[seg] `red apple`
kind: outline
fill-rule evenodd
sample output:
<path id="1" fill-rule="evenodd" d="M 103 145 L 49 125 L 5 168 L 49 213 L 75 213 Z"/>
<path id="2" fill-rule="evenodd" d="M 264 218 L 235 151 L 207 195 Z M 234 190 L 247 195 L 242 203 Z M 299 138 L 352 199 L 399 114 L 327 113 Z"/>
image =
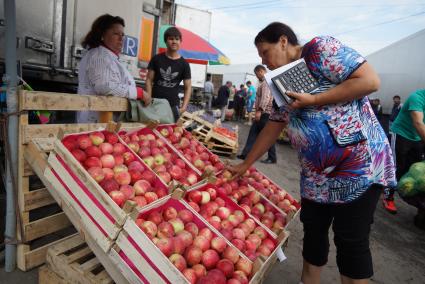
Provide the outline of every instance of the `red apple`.
<path id="1" fill-rule="evenodd" d="M 157 211 L 153 211 L 155 212 L 151 212 L 148 217 L 147 220 L 150 221 L 154 222 L 157 226 L 158 225 L 163 222 L 163 220 L 162 215 Z"/>
<path id="2" fill-rule="evenodd" d="M 125 196 L 122 192 L 116 190 L 114 191 L 109 192 L 109 194 L 112 199 L 117 205 L 121 207 L 124 203 L 127 200 Z"/>
<path id="3" fill-rule="evenodd" d="M 175 165 L 173 165 L 169 171 L 171 176 L 173 179 L 178 180 L 182 178 L 182 176 L 183 172 L 181 168 Z"/>
<path id="4" fill-rule="evenodd" d="M 153 202 L 157 200 L 158 198 L 157 194 L 154 192 L 146 192 L 144 196 L 148 204 Z"/>
<path id="5" fill-rule="evenodd" d="M 161 251 L 165 256 L 170 257 L 173 252 L 173 243 L 171 239 L 169 238 L 161 238 L 157 241 L 156 245 Z"/>
<path id="6" fill-rule="evenodd" d="M 124 145 L 120 143 L 116 143 L 115 145 L 114 143 L 113 149 L 113 153 L 116 155 L 121 155 L 127 150 Z"/>
<path id="7" fill-rule="evenodd" d="M 203 236 L 198 235 L 194 240 L 193 243 L 194 246 L 198 247 L 203 251 L 205 251 L 209 249 L 210 245 L 210 243 L 208 239 Z"/>
<path id="8" fill-rule="evenodd" d="M 174 218 L 174 219 L 169 220 L 169 223 L 173 226 L 174 230 L 174 231 L 177 235 L 177 233 L 184 230 L 184 224 L 182 220 L 178 218 Z"/>
<path id="9" fill-rule="evenodd" d="M 105 131 L 104 136 L 105 134 L 105 140 L 109 143 L 113 145 L 117 143 L 118 141 L 118 136 L 111 132 Z"/>
<path id="10" fill-rule="evenodd" d="M 194 270 L 197 277 L 198 278 L 200 278 L 206 275 L 207 272 L 205 267 L 201 264 L 197 264 L 192 267 L 193 271 Z"/>
<path id="11" fill-rule="evenodd" d="M 133 202 L 134 201 L 138 204 L 136 205 L 141 207 L 147 205 L 147 202 L 144 196 L 136 196 L 133 198 Z"/>
<path id="12" fill-rule="evenodd" d="M 173 227 L 170 223 L 166 222 L 163 222 L 158 225 L 158 231 L 157 236 L 160 238 L 169 238 L 173 237 L 174 233 L 174 231 Z"/>
<path id="13" fill-rule="evenodd" d="M 104 179 L 104 180 L 100 182 L 100 185 L 108 194 L 113 191 L 118 191 L 120 186 L 115 179 Z"/>
<path id="14" fill-rule="evenodd" d="M 223 220 L 227 219 L 229 216 L 231 212 L 230 209 L 229 209 L 225 207 L 221 207 L 219 208 L 218 208 L 215 214 L 220 218 Z"/>
<path id="15" fill-rule="evenodd" d="M 264 245 L 260 245 L 257 250 L 257 253 L 260 255 L 264 255 L 262 256 L 268 257 L 272 252 L 272 251 L 268 246 Z"/>
<path id="16" fill-rule="evenodd" d="M 115 164 L 115 160 L 112 154 L 106 154 L 100 157 L 100 158 L 102 165 L 103 168 L 114 168 Z"/>
<path id="17" fill-rule="evenodd" d="M 123 185 L 120 187 L 120 191 L 125 195 L 126 199 L 131 199 L 135 197 L 135 191 L 133 187 L 129 185 Z"/>
<path id="18" fill-rule="evenodd" d="M 233 275 L 234 269 L 234 265 L 230 260 L 226 259 L 222 259 L 220 260 L 219 260 L 216 266 L 217 269 L 221 270 L 226 277 L 227 278 L 231 277 Z"/>
<path id="19" fill-rule="evenodd" d="M 100 182 L 105 178 L 105 175 L 102 169 L 103 168 L 97 167 L 92 167 L 88 169 L 88 173 L 89 173 L 91 177 L 93 177 L 94 180 L 99 183 Z"/>
<path id="20" fill-rule="evenodd" d="M 102 154 L 101 150 L 96 146 L 90 146 L 85 149 L 85 154 L 86 152 L 87 157 L 95 157 L 99 158 Z"/>
<path id="21" fill-rule="evenodd" d="M 71 153 L 76 159 L 78 161 L 81 163 L 82 163 L 86 160 L 87 156 L 84 151 L 83 151 L 79 149 L 73 149 L 71 152 Z"/>
<path id="22" fill-rule="evenodd" d="M 194 202 L 198 204 L 201 202 L 202 198 L 202 193 L 200 191 L 197 190 L 189 192 L 188 197 L 189 200 Z"/>
<path id="23" fill-rule="evenodd" d="M 194 270 L 190 268 L 185 268 L 182 273 L 189 282 L 191 284 L 196 284 L 197 280 L 197 276 L 196 275 L 195 270 Z"/>
<path id="24" fill-rule="evenodd" d="M 128 168 L 124 165 L 116 165 L 113 169 L 114 173 L 116 174 L 122 172 L 127 172 L 128 170 Z"/>
<path id="25" fill-rule="evenodd" d="M 129 171 L 134 170 L 141 172 L 142 172 L 146 169 L 145 168 L 143 165 L 140 161 L 135 161 L 131 162 L 128 166 L 128 169 Z"/>
<path id="26" fill-rule="evenodd" d="M 182 256 L 179 254 L 172 254 L 169 258 L 170 262 L 180 271 L 184 271 L 184 268 L 185 270 L 187 266 L 186 261 L 183 256 Z"/>
<path id="27" fill-rule="evenodd" d="M 246 236 L 245 237 L 245 233 L 242 229 L 236 228 L 232 231 L 233 238 L 239 239 L 241 240 L 245 240 Z"/>
<path id="28" fill-rule="evenodd" d="M 190 246 L 191 245 L 193 241 L 193 237 L 191 233 L 185 230 L 184 230 L 177 232 L 177 237 L 181 239 L 186 247 Z"/>
<path id="29" fill-rule="evenodd" d="M 132 162 L 136 160 L 136 157 L 130 152 L 125 152 L 123 155 L 124 162 L 127 166 L 128 165 Z"/>
<path id="30" fill-rule="evenodd" d="M 191 246 L 187 248 L 185 254 L 185 258 L 187 262 L 190 266 L 193 266 L 200 263 L 202 259 L 203 252 L 199 247 L 195 246 Z"/>
<path id="31" fill-rule="evenodd" d="M 143 195 L 147 193 L 147 192 L 151 190 L 151 186 L 150 183 L 145 180 L 139 180 L 135 182 L 133 186 L 135 190 L 135 194 L 138 195 Z"/>
<path id="32" fill-rule="evenodd" d="M 224 251 L 222 256 L 226 259 L 230 260 L 233 264 L 235 264 L 237 263 L 239 259 L 239 255 L 237 249 L 233 247 L 229 246 L 228 245 Z"/>
<path id="33" fill-rule="evenodd" d="M 168 220 L 175 219 L 178 215 L 178 214 L 177 210 L 173 207 L 167 207 L 163 212 L 163 217 L 165 221 L 170 221 Z"/>
<path id="34" fill-rule="evenodd" d="M 202 256 L 202 263 L 206 268 L 208 270 L 214 268 L 216 268 L 215 267 L 217 263 L 220 259 L 219 255 L 218 255 L 217 251 L 213 250 L 214 249 L 205 250 Z"/>
<path id="35" fill-rule="evenodd" d="M 102 170 L 104 174 L 104 178 L 105 180 L 112 179 L 114 176 L 114 171 L 112 169 L 108 168 L 102 168 Z"/>
<path id="36" fill-rule="evenodd" d="M 234 269 L 244 272 L 247 277 L 248 277 L 251 275 L 253 266 L 252 262 L 249 260 L 244 258 L 240 258 L 236 264 Z"/>
<path id="37" fill-rule="evenodd" d="M 108 143 L 101 143 L 99 146 L 99 148 L 103 155 L 104 154 L 112 154 L 113 152 L 113 148 L 112 144 Z"/>
<path id="38" fill-rule="evenodd" d="M 84 161 L 84 165 L 86 168 L 97 167 L 102 167 L 102 164 L 99 158 L 95 157 L 89 157 Z"/>
<path id="39" fill-rule="evenodd" d="M 178 212 L 178 216 L 184 223 L 191 222 L 193 219 L 193 214 L 190 210 L 186 209 L 183 209 Z"/>
<path id="40" fill-rule="evenodd" d="M 154 223 L 150 221 L 144 221 L 146 222 L 142 223 L 141 227 L 140 227 L 147 236 L 151 239 L 156 236 L 158 229 L 155 223 Z"/>
<path id="41" fill-rule="evenodd" d="M 92 134 L 91 132 L 89 136 L 91 140 L 93 145 L 99 145 L 104 142 L 105 138 L 104 134 L 100 132 L 93 132 Z"/>
<path id="42" fill-rule="evenodd" d="M 225 249 L 227 245 L 226 241 L 221 237 L 216 237 L 211 240 L 211 248 L 216 250 L 217 252 L 222 253 Z"/>
<path id="43" fill-rule="evenodd" d="M 186 248 L 186 247 L 184 243 L 181 238 L 175 237 L 172 238 L 173 246 L 173 253 L 182 254 L 183 254 Z"/>
<path id="44" fill-rule="evenodd" d="M 88 147 L 93 145 L 93 144 L 90 138 L 86 135 L 82 135 L 77 138 L 77 142 L 80 149 L 84 150 L 88 148 Z"/>
<path id="45" fill-rule="evenodd" d="M 209 228 L 205 227 L 206 228 L 202 228 L 199 232 L 199 235 L 202 236 L 203 236 L 209 241 L 211 241 L 214 236 L 212 232 Z"/>
<path id="46" fill-rule="evenodd" d="M 248 284 L 248 278 L 243 271 L 240 271 L 238 270 L 234 272 L 232 278 L 237 280 L 238 281 L 240 282 L 238 283 L 244 284 Z"/>
<path id="47" fill-rule="evenodd" d="M 234 246 L 238 249 L 243 252 L 245 251 L 245 241 L 243 240 L 238 239 L 234 239 L 231 241 Z"/>
<path id="48" fill-rule="evenodd" d="M 130 184 L 131 180 L 131 177 L 129 173 L 124 171 L 123 172 L 115 173 L 114 177 L 117 182 L 121 185 L 126 185 Z"/>
<path id="49" fill-rule="evenodd" d="M 188 222 L 190 223 L 186 223 L 184 229 L 192 234 L 193 238 L 195 238 L 198 234 L 199 230 L 196 224 L 192 222 Z"/>
<path id="50" fill-rule="evenodd" d="M 147 181 L 151 184 L 155 181 L 156 177 L 154 173 L 149 170 L 145 170 L 147 171 L 142 172 L 142 179 Z"/>

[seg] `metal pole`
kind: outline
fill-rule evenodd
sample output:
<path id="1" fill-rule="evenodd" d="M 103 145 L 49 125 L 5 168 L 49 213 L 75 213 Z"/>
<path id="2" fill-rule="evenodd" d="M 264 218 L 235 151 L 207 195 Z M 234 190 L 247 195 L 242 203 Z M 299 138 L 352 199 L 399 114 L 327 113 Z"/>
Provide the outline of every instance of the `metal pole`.
<path id="1" fill-rule="evenodd" d="M 17 184 L 16 179 L 17 175 L 18 155 L 17 151 L 18 137 L 18 116 L 10 116 L 8 123 L 8 131 L 10 150 L 11 164 L 6 163 L 6 219 L 5 238 L 6 242 L 5 251 L 5 271 L 10 272 L 14 271 L 16 266 L 16 243 L 13 242 L 16 240 L 16 226 L 15 203 L 15 198 L 13 184 Z M 5 62 L 6 72 L 5 81 L 7 88 L 7 109 L 8 113 L 16 112 L 18 108 L 17 83 L 17 67 L 16 44 L 16 11 L 15 0 L 4 0 L 5 22 L 5 39 Z M 16 183 L 11 180 L 15 178 Z"/>

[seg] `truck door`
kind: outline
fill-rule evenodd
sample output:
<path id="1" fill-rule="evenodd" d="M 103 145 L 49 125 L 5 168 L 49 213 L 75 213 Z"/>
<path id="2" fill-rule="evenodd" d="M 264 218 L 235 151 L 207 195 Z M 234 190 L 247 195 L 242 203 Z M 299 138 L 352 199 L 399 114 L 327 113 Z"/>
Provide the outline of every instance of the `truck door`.
<path id="1" fill-rule="evenodd" d="M 17 55 L 24 68 L 29 67 L 37 70 L 50 69 L 47 67 L 60 67 L 62 13 L 64 12 L 63 5 L 64 1 L 46 0 L 29 1 L 23 0 L 16 0 L 16 14 L 17 50 Z M 0 42 L 5 42 L 4 33 L 5 26 L 0 26 Z M 3 61 L 5 52 L 3 43 L 0 46 L 0 57 Z M 4 19 L 4 5 L 0 5 L 0 19 Z"/>

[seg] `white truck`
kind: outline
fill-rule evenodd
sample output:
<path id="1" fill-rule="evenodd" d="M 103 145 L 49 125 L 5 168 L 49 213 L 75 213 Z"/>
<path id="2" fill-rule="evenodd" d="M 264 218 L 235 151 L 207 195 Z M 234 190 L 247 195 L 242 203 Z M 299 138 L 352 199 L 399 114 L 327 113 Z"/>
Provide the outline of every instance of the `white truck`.
<path id="1" fill-rule="evenodd" d="M 152 55 L 156 53 L 159 24 L 173 24 L 175 11 L 174 0 L 91 0 L 87 1 L 75 0 L 39 0 L 35 1 L 21 0 L 16 0 L 17 57 L 20 63 L 19 68 L 21 76 L 37 90 L 74 92 L 78 83 L 78 63 L 84 51 L 81 45 L 81 40 L 89 30 L 93 21 L 99 16 L 106 13 L 122 17 L 125 21 L 125 30 L 126 36 L 121 59 L 127 66 L 137 83 L 142 83 L 146 75 L 146 67 Z M 5 42 L 4 33 L 4 6 L 0 4 L 0 42 Z M 0 73 L 4 72 L 4 45 L 0 44 Z"/>
<path id="2" fill-rule="evenodd" d="M 178 4 L 176 4 L 175 15 L 175 25 L 191 31 L 196 34 L 208 41 L 209 41 L 210 37 L 211 25 L 211 19 L 212 15 L 211 12 L 190 7 Z M 190 63 L 192 79 L 192 86 L 199 89 L 204 87 L 206 76 L 207 65 L 196 64 Z"/>

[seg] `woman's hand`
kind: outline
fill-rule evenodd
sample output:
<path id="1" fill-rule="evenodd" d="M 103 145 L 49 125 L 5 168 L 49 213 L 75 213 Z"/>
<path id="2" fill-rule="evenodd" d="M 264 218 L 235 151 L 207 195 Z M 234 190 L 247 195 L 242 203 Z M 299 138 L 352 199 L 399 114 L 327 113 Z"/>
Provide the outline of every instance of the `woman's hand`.
<path id="1" fill-rule="evenodd" d="M 151 96 L 147 93 L 145 91 L 145 94 L 142 99 L 143 102 L 145 106 L 149 106 L 151 104 L 152 100 Z"/>
<path id="2" fill-rule="evenodd" d="M 296 109 L 303 108 L 308 106 L 312 106 L 317 104 L 317 96 L 306 93 L 297 93 L 288 91 L 286 94 L 295 100 L 294 101 L 291 105 L 290 103 L 290 108 Z"/>
<path id="3" fill-rule="evenodd" d="M 230 165 L 226 166 L 226 170 L 227 168 L 233 175 L 232 179 L 236 179 L 245 174 L 245 172 L 249 169 L 249 165 L 247 163 L 243 162 L 242 163 L 235 165 Z"/>

